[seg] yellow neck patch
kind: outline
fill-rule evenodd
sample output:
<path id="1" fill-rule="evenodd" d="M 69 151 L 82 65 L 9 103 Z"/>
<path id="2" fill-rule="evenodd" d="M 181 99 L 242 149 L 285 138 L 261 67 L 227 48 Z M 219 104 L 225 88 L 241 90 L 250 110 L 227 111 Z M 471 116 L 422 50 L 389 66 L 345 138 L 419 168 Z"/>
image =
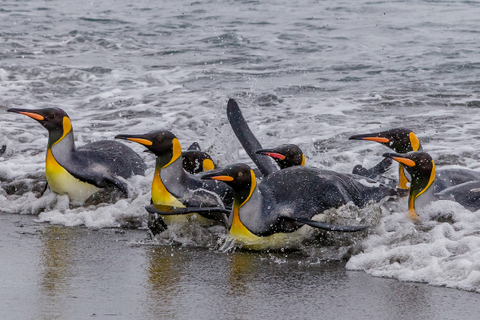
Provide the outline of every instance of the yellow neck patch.
<path id="1" fill-rule="evenodd" d="M 243 203 L 239 205 L 234 202 L 233 218 L 229 233 L 239 241 L 245 243 L 254 243 L 259 241 L 263 238 L 256 235 L 249 231 L 241 221 L 239 215 L 239 209 L 249 200 L 253 193 L 256 187 L 256 178 L 252 169 L 251 172 L 251 187 L 249 195 Z"/>
<path id="2" fill-rule="evenodd" d="M 412 132 L 410 132 L 409 135 L 410 141 L 412 148 L 413 151 L 418 151 L 420 144 L 419 140 L 416 135 Z"/>
<path id="3" fill-rule="evenodd" d="M 154 175 L 154 178 L 152 184 L 151 191 L 151 195 L 153 203 L 156 204 L 185 208 L 185 206 L 176 198 L 171 194 L 167 190 L 161 179 L 160 173 L 160 169 L 156 168 Z"/>
<path id="4" fill-rule="evenodd" d="M 429 180 L 427 186 L 420 192 L 416 195 L 412 196 L 409 197 L 409 216 L 412 220 L 417 221 L 418 219 L 418 215 L 416 214 L 415 207 L 415 200 L 422 194 L 431 186 L 435 179 L 435 165 L 432 159 L 432 168 Z"/>
<path id="5" fill-rule="evenodd" d="M 422 194 L 431 186 L 435 179 L 435 165 L 433 159 L 432 161 L 432 168 L 431 173 L 428 184 L 427 185 L 422 191 L 418 193 L 415 197 L 416 198 Z"/>
<path id="6" fill-rule="evenodd" d="M 304 166 L 305 164 L 305 157 L 302 153 L 302 159 L 301 166 Z"/>
<path id="7" fill-rule="evenodd" d="M 401 164 L 399 164 L 399 181 L 398 188 L 401 189 L 409 189 L 408 184 L 409 182 L 405 174 L 405 169 L 403 165 Z"/>
<path id="8" fill-rule="evenodd" d="M 215 167 L 213 161 L 209 159 L 205 159 L 205 161 L 204 159 L 202 164 L 203 168 L 203 171 L 207 171 L 215 169 Z"/>
<path id="9" fill-rule="evenodd" d="M 173 146 L 172 149 L 172 158 L 165 166 L 161 167 L 164 168 L 168 166 L 180 157 L 182 152 L 181 147 L 181 146 L 178 139 L 176 138 L 175 137 L 172 141 Z"/>
<path id="10" fill-rule="evenodd" d="M 63 133 L 60 139 L 57 140 L 53 145 L 54 145 L 62 140 L 67 134 L 71 132 L 72 128 L 71 122 L 69 118 L 68 117 L 64 117 L 63 120 Z"/>

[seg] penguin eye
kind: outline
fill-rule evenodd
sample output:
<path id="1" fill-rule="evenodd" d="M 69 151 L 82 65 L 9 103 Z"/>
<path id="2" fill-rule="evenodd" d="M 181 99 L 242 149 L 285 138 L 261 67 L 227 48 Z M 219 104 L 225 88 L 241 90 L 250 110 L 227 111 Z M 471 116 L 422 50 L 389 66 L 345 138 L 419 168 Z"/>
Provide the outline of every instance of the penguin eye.
<path id="1" fill-rule="evenodd" d="M 243 176 L 243 172 L 239 172 L 238 175 L 238 177 L 242 178 L 241 177 Z"/>

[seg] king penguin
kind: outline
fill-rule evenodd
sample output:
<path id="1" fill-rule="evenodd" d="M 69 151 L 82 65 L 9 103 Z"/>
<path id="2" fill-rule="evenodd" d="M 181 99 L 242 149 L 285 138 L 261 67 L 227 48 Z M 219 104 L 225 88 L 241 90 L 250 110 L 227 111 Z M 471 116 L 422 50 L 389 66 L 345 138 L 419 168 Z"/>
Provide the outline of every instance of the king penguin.
<path id="1" fill-rule="evenodd" d="M 293 237 L 295 232 L 305 225 L 331 231 L 354 232 L 364 230 L 366 226 L 336 226 L 313 220 L 315 216 L 331 208 L 337 208 L 350 202 L 361 208 L 371 201 L 376 201 L 392 195 L 392 189 L 377 183 L 367 186 L 348 176 L 339 174 L 331 171 L 301 166 L 290 167 L 270 174 L 258 183 L 253 170 L 246 164 L 233 164 L 222 169 L 212 170 L 201 178 L 226 182 L 234 191 L 234 199 L 233 212 L 229 220 L 229 231 L 231 236 L 241 243 L 246 249 L 261 250 L 271 248 L 281 248 Z"/>
<path id="2" fill-rule="evenodd" d="M 46 177 L 48 185 L 52 191 L 58 194 L 67 194 L 70 200 L 78 203 L 82 203 L 91 196 L 102 188 L 112 185 L 118 188 L 128 197 L 127 185 L 122 179 L 126 179 L 134 175 L 144 175 L 146 167 L 144 162 L 137 153 L 124 144 L 114 141 L 99 141 L 88 144 L 77 149 L 75 146 L 72 125 L 69 117 L 64 110 L 57 108 L 47 108 L 34 110 L 22 109 L 10 109 L 6 111 L 22 114 L 35 119 L 48 130 L 48 139 L 46 161 Z"/>
<path id="3" fill-rule="evenodd" d="M 182 161 L 183 167 L 188 173 L 192 174 L 196 174 L 198 173 L 215 169 L 216 166 L 213 161 L 209 154 L 201 150 L 200 146 L 196 141 L 190 145 L 188 149 L 182 152 Z"/>
<path id="4" fill-rule="evenodd" d="M 351 140 L 365 140 L 378 142 L 388 147 L 397 153 L 401 154 L 410 152 L 421 151 L 423 150 L 422 146 L 417 136 L 411 130 L 404 128 L 395 129 L 369 134 L 354 135 L 349 138 Z M 433 193 L 438 193 L 447 188 L 467 182 L 480 180 L 480 172 L 478 171 L 464 168 L 437 168 Z M 403 163 L 399 163 L 399 183 L 398 188 L 407 190 L 409 181 L 408 171 Z M 353 172 L 355 173 L 360 174 L 360 172 Z"/>
<path id="5" fill-rule="evenodd" d="M 296 166 L 301 166 L 305 165 L 305 157 L 301 149 L 297 145 L 291 144 L 286 144 L 273 148 L 256 150 L 256 154 L 260 154 L 268 156 L 274 159 L 276 163 L 277 163 L 281 170 L 289 167 Z"/>
<path id="6" fill-rule="evenodd" d="M 348 138 L 351 140 L 364 140 L 378 142 L 388 147 L 397 153 L 405 153 L 413 151 L 423 151 L 422 147 L 418 138 L 411 130 L 404 128 L 397 128 L 389 130 L 375 133 L 354 135 Z M 356 174 L 372 177 L 372 175 L 376 175 L 380 167 L 382 173 L 386 172 L 393 161 L 389 158 L 385 158 L 372 169 L 368 170 L 359 165 L 355 166 L 353 173 Z M 409 181 L 405 173 L 405 168 L 403 164 L 399 163 L 399 178 L 398 189 L 408 189 L 408 185 Z"/>
<path id="7" fill-rule="evenodd" d="M 430 202 L 437 199 L 434 194 L 435 172 L 435 163 L 429 154 L 424 152 L 420 152 L 411 152 L 403 154 L 397 153 L 385 153 L 383 156 L 394 160 L 405 166 L 405 168 L 411 176 L 411 182 L 408 203 L 409 217 L 416 222 L 418 219 L 416 208 L 424 206 Z"/>
<path id="8" fill-rule="evenodd" d="M 219 207 L 219 210 L 201 210 L 195 211 L 205 218 L 225 222 L 233 201 L 233 193 L 230 187 L 216 181 L 202 181 L 199 174 L 193 175 L 186 172 L 183 167 L 181 146 L 179 141 L 175 135 L 169 131 L 163 130 L 139 135 L 121 134 L 114 138 L 136 142 L 144 146 L 151 152 L 156 155 L 156 163 L 154 176 L 151 189 L 151 193 L 153 206 L 147 208 L 148 212 L 154 215 L 149 217 L 149 227 L 154 235 L 162 231 L 162 218 L 169 224 L 179 221 L 174 216 L 183 214 L 191 207 L 200 208 Z M 158 211 L 166 212 L 163 217 L 156 216 Z"/>

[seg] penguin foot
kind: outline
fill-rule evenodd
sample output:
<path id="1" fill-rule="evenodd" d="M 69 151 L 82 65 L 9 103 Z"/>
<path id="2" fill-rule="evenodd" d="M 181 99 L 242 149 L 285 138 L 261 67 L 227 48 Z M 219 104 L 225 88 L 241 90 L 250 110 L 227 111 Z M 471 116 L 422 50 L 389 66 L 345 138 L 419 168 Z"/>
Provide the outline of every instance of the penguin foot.
<path id="1" fill-rule="evenodd" d="M 164 231 L 168 229 L 167 225 L 166 225 L 161 216 L 155 213 L 148 215 L 148 222 L 147 222 L 149 233 L 152 238 Z"/>

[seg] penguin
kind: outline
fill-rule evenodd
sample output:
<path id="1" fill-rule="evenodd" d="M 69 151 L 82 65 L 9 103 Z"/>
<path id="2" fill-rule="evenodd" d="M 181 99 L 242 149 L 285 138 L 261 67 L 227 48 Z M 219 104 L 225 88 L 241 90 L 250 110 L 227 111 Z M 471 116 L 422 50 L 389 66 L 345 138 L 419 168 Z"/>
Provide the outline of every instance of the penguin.
<path id="1" fill-rule="evenodd" d="M 362 183 L 348 175 L 343 175 L 331 171 L 301 166 L 295 166 L 270 174 L 258 183 L 254 171 L 246 164 L 234 164 L 221 169 L 212 170 L 202 176 L 202 179 L 222 181 L 232 187 L 234 193 L 233 212 L 229 217 L 228 226 L 230 235 L 241 244 L 243 248 L 254 250 L 275 249 L 282 248 L 298 239 L 306 230 L 300 228 L 305 225 L 329 231 L 354 232 L 365 230 L 367 226 L 338 226 L 315 221 L 314 217 L 323 213 L 326 209 L 337 208 L 350 202 L 360 207 L 364 206 L 371 201 L 378 201 L 396 194 L 394 190 L 371 180 L 366 180 Z M 158 212 L 153 205 L 146 208 L 150 212 Z"/>
<path id="2" fill-rule="evenodd" d="M 304 225 L 331 231 L 354 232 L 364 230 L 368 226 L 336 226 L 313 220 L 312 218 L 330 208 L 337 208 L 350 202 L 360 207 L 364 206 L 371 201 L 376 201 L 392 195 L 392 189 L 376 183 L 369 186 L 361 183 L 348 175 L 344 175 L 331 171 L 302 166 L 295 166 L 270 174 L 258 183 L 253 170 L 246 164 L 234 164 L 221 169 L 214 170 L 202 176 L 202 179 L 222 181 L 232 187 L 234 194 L 233 212 L 230 216 L 229 223 L 229 233 L 247 249 L 262 250 L 268 248 L 283 247 L 292 235 Z"/>
<path id="3" fill-rule="evenodd" d="M 396 128 L 390 130 L 368 134 L 360 134 L 349 137 L 349 140 L 361 140 L 374 141 L 382 144 L 388 147 L 397 153 L 405 153 L 413 151 L 422 151 L 423 149 L 417 136 L 410 130 L 406 128 Z M 367 170 L 360 165 L 355 166 L 352 173 L 370 177 L 386 172 L 392 163 L 391 158 L 386 158 L 374 167 L 374 169 Z M 399 178 L 398 189 L 408 189 L 408 180 L 405 174 L 405 167 L 400 162 L 399 167 Z"/>
<path id="4" fill-rule="evenodd" d="M 398 128 L 390 130 L 369 134 L 364 134 L 351 136 L 348 140 L 365 140 L 378 142 L 390 148 L 394 151 L 399 154 L 417 151 L 423 151 L 422 146 L 417 136 L 411 130 L 404 128 Z M 478 171 L 464 168 L 438 168 L 436 171 L 436 181 L 434 185 L 434 192 L 438 193 L 447 188 L 467 182 L 480 180 L 480 172 Z M 401 189 L 408 190 L 408 186 L 409 182 L 408 173 L 404 164 L 399 163 L 399 181 L 398 188 Z M 354 170 L 354 173 L 359 174 L 360 172 Z"/>
<path id="5" fill-rule="evenodd" d="M 277 163 L 281 170 L 293 166 L 305 166 L 305 157 L 301 149 L 297 145 L 291 144 L 285 144 L 274 148 L 265 149 L 257 150 L 255 154 L 260 154 L 268 156 L 274 159 L 276 163 Z"/>
<path id="6" fill-rule="evenodd" d="M 409 217 L 416 221 L 418 217 L 416 212 L 416 208 L 424 206 L 432 201 L 439 200 L 447 200 L 454 201 L 458 203 L 468 210 L 472 211 L 476 211 L 480 209 L 480 181 L 471 181 L 448 187 L 437 193 L 436 185 L 439 183 L 443 186 L 444 183 L 442 179 L 438 180 L 438 172 L 435 171 L 435 163 L 429 154 L 424 152 L 412 152 L 405 154 L 387 153 L 382 156 L 388 157 L 403 164 L 412 177 L 409 198 Z"/>
<path id="7" fill-rule="evenodd" d="M 415 209 L 437 199 L 434 194 L 434 187 L 436 175 L 435 168 L 435 164 L 432 158 L 428 153 L 418 151 L 416 152 L 411 152 L 402 154 L 398 153 L 386 153 L 382 156 L 390 158 L 402 164 L 411 176 L 411 181 L 409 193 L 408 206 L 409 213 L 408 214 L 409 218 L 415 221 L 418 221 L 418 215 Z"/>
<path id="8" fill-rule="evenodd" d="M 183 167 L 187 172 L 191 174 L 195 174 L 206 171 L 215 169 L 216 166 L 209 154 L 201 150 L 200 146 L 197 142 L 193 142 L 188 148 L 188 149 L 182 152 L 182 161 Z M 143 151 L 147 153 L 153 153 L 147 149 Z"/>
<path id="9" fill-rule="evenodd" d="M 47 108 L 34 110 L 22 109 L 10 109 L 6 111 L 25 115 L 36 120 L 48 130 L 48 139 L 46 161 L 46 177 L 48 185 L 52 191 L 60 195 L 67 194 L 71 201 L 81 204 L 102 188 L 112 185 L 116 187 L 128 196 L 127 184 L 123 180 L 135 175 L 144 175 L 146 166 L 141 157 L 126 145 L 115 141 L 98 141 L 76 148 L 74 141 L 73 129 L 70 118 L 65 111 L 59 108 Z"/>
<path id="10" fill-rule="evenodd" d="M 216 181 L 204 181 L 200 179 L 201 174 L 193 175 L 186 172 L 183 167 L 182 153 L 180 143 L 176 136 L 170 131 L 162 130 L 139 135 L 121 134 L 114 138 L 136 142 L 144 146 L 157 157 L 154 176 L 151 189 L 152 203 L 164 211 L 170 211 L 163 217 L 167 225 L 181 220 L 186 221 L 180 217 L 172 217 L 176 215 L 183 215 L 189 207 L 218 207 L 222 209 L 212 211 L 206 210 L 195 211 L 205 218 L 225 222 L 233 202 L 233 193 L 230 187 Z M 154 212 L 149 218 L 149 228 L 154 235 L 160 232 L 166 226 L 162 224 L 162 217 L 158 217 L 158 213 Z"/>
<path id="11" fill-rule="evenodd" d="M 183 167 L 189 174 L 194 174 L 215 169 L 216 166 L 213 161 L 209 154 L 201 150 L 200 146 L 196 141 L 189 146 L 187 150 L 182 152 L 182 161 Z"/>

